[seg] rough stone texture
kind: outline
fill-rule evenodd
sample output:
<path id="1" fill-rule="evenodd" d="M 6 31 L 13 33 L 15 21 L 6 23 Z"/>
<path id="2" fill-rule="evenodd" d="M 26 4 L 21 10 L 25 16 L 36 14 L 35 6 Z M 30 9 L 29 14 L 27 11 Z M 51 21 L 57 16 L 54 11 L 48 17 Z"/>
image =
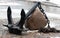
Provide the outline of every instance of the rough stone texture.
<path id="1" fill-rule="evenodd" d="M 33 30 L 38 29 L 45 27 L 47 23 L 47 21 L 45 17 L 41 11 L 40 12 L 39 8 L 36 8 L 36 9 L 32 15 L 27 19 L 26 27 L 27 27 L 32 30 L 35 29 Z"/>

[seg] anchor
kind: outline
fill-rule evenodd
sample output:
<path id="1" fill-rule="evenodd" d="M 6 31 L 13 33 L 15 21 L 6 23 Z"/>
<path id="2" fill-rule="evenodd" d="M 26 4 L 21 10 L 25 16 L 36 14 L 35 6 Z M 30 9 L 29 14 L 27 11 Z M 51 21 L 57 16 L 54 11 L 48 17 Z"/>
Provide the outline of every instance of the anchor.
<path id="1" fill-rule="evenodd" d="M 26 31 L 27 30 L 23 29 L 23 25 L 25 22 L 25 21 L 29 15 L 31 15 L 34 10 L 38 5 L 38 3 L 35 3 L 37 4 L 33 7 L 32 8 L 28 13 L 26 16 L 24 9 L 21 10 L 21 20 L 19 20 L 15 25 L 13 22 L 11 12 L 12 14 L 11 10 L 10 5 L 7 10 L 7 14 L 8 24 L 6 25 L 2 25 L 8 28 L 9 33 L 17 34 L 21 35 L 22 33 L 22 31 Z"/>
<path id="2" fill-rule="evenodd" d="M 8 27 L 9 32 L 12 33 L 17 34 L 21 34 L 21 33 L 23 29 L 23 25 L 25 20 L 25 15 L 26 17 L 24 9 L 21 10 L 21 20 L 19 20 L 15 25 L 12 20 L 11 9 L 9 5 L 7 12 L 7 13 L 8 25 L 3 25 L 7 27 Z"/>
<path id="3" fill-rule="evenodd" d="M 14 24 L 13 22 L 11 12 L 12 14 L 11 10 L 10 5 L 7 10 L 7 14 L 8 24 L 6 25 L 2 25 L 8 28 L 9 33 L 17 34 L 21 35 L 23 33 L 21 32 L 25 30 L 26 32 L 27 30 L 28 29 L 24 29 L 23 26 L 25 22 L 26 19 L 34 12 L 37 7 L 39 8 L 41 12 L 45 15 L 45 17 L 47 20 L 48 28 L 42 28 L 38 29 L 40 33 L 41 32 L 47 33 L 50 32 L 60 32 L 60 31 L 55 29 L 56 28 L 50 28 L 50 24 L 49 26 L 50 22 L 48 18 L 44 12 L 44 11 L 41 6 L 41 4 L 42 3 L 38 2 L 35 4 L 36 5 L 32 7 L 32 10 L 31 8 L 27 14 L 26 15 L 24 9 L 21 10 L 21 20 L 20 20 L 16 23 Z"/>

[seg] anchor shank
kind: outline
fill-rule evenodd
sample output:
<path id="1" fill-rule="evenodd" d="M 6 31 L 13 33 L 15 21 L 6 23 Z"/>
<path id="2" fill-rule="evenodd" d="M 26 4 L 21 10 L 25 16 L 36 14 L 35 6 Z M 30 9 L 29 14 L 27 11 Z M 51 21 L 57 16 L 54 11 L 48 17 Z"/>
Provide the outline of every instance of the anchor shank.
<path id="1" fill-rule="evenodd" d="M 39 2 L 38 1 L 35 5 L 35 7 L 34 5 L 26 15 L 26 20 L 27 18 L 28 17 L 33 13 L 34 13 L 34 12 L 37 6 L 38 7 L 39 6 Z"/>

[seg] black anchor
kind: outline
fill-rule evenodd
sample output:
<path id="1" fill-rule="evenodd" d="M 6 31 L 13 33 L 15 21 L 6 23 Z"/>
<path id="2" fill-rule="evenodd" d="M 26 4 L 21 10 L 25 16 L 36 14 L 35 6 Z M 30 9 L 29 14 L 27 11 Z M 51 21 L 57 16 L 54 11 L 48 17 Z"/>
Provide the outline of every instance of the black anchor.
<path id="1" fill-rule="evenodd" d="M 31 7 L 33 8 L 31 9 L 30 10 L 26 15 L 24 9 L 21 10 L 21 20 L 20 20 L 15 24 L 14 24 L 12 19 L 11 10 L 10 6 L 8 7 L 7 12 L 8 25 L 2 25 L 8 27 L 8 30 L 10 33 L 17 34 L 21 35 L 22 33 L 22 31 L 28 31 L 25 29 L 23 29 L 23 24 L 24 24 L 26 19 L 35 11 L 35 9 L 38 5 L 38 3 L 36 3 L 35 6 Z"/>
<path id="2" fill-rule="evenodd" d="M 24 9 L 21 10 L 21 20 L 18 20 L 20 21 L 15 24 L 13 23 L 12 19 L 11 15 L 12 17 L 11 13 L 11 9 L 9 5 L 7 12 L 7 13 L 8 25 L 3 25 L 7 27 L 8 27 L 9 32 L 12 33 L 17 34 L 21 34 L 21 33 L 23 29 L 23 25 L 25 21 L 25 15 L 26 17 Z"/>
<path id="3" fill-rule="evenodd" d="M 48 18 L 44 12 L 44 11 L 41 6 L 41 3 L 39 2 L 34 2 L 37 4 L 31 8 L 33 9 L 30 9 L 30 10 L 26 15 L 24 9 L 21 10 L 21 20 L 20 20 L 15 24 L 13 23 L 11 15 L 11 10 L 10 6 L 8 7 L 7 14 L 8 21 L 8 25 L 3 25 L 7 27 L 8 27 L 9 32 L 14 34 L 18 34 L 21 35 L 23 30 L 25 30 L 23 28 L 23 24 L 24 24 L 26 19 L 35 11 L 35 10 L 37 6 L 40 10 L 45 16 L 47 20 L 48 24 L 48 28 L 42 28 L 38 29 L 40 33 L 41 32 L 47 33 L 50 32 L 60 32 L 60 31 L 55 29 L 56 28 L 50 28 L 50 24 L 49 26 L 50 23 Z M 27 30 L 26 29 L 26 31 L 27 31 Z"/>

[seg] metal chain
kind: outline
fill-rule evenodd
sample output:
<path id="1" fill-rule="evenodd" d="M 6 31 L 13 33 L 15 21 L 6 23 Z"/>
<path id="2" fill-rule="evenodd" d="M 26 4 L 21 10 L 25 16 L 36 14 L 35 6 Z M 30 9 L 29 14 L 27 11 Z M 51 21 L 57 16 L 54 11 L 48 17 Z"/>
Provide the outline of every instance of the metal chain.
<path id="1" fill-rule="evenodd" d="M 48 28 L 50 28 L 50 24 L 49 26 L 50 22 L 47 16 L 41 6 L 41 2 L 39 6 L 38 6 L 40 10 L 44 15 L 47 20 L 48 26 Z"/>

